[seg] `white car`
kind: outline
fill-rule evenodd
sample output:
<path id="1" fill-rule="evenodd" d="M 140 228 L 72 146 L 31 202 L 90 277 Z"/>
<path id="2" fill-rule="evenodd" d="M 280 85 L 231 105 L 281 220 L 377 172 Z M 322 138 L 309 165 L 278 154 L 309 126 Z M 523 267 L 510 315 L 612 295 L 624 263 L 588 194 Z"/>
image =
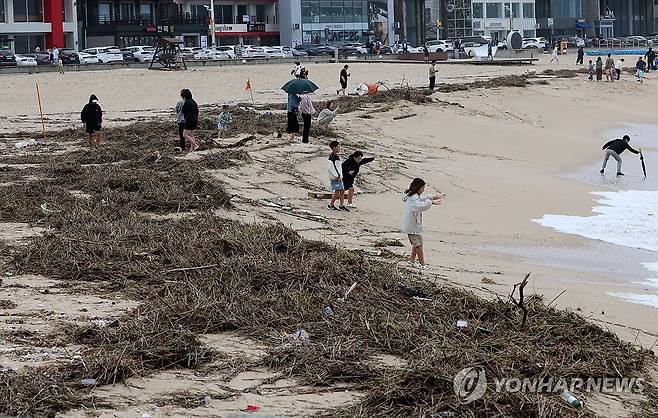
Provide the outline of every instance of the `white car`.
<path id="1" fill-rule="evenodd" d="M 432 40 L 425 43 L 430 53 L 441 52 L 450 52 L 454 50 L 452 43 L 448 41 L 444 40 Z"/>
<path id="2" fill-rule="evenodd" d="M 217 61 L 218 60 L 225 60 L 230 59 L 230 57 L 226 51 L 217 50 L 215 47 L 215 49 L 209 48 L 211 49 L 204 49 L 203 51 L 205 55 L 207 60 Z"/>
<path id="3" fill-rule="evenodd" d="M 220 53 L 224 53 L 231 59 L 235 58 L 235 47 L 233 46 L 217 46 L 213 49 L 218 52 Z"/>
<path id="4" fill-rule="evenodd" d="M 16 53 L 15 57 L 15 61 L 17 66 L 20 67 L 30 67 L 37 66 L 37 62 L 35 58 L 22 55 Z"/>
<path id="5" fill-rule="evenodd" d="M 522 48 L 524 49 L 533 48 L 544 49 L 546 45 L 546 39 L 544 38 L 523 38 L 522 41 Z"/>
<path id="6" fill-rule="evenodd" d="M 192 56 L 192 59 L 197 60 L 206 60 L 207 58 L 207 54 L 205 53 L 203 48 L 197 47 L 189 47 L 187 48 L 182 48 L 181 51 L 186 56 Z"/>
<path id="7" fill-rule="evenodd" d="M 133 46 L 125 48 L 125 49 L 131 52 L 135 60 L 142 63 L 146 62 L 150 62 L 153 58 L 155 52 L 155 48 L 151 46 Z"/>
<path id="8" fill-rule="evenodd" d="M 116 62 L 123 62 L 123 54 L 118 48 L 114 47 L 99 47 L 97 48 L 89 48 L 82 51 L 87 54 L 95 56 L 100 64 Z"/>
<path id="9" fill-rule="evenodd" d="M 263 49 L 266 54 L 271 58 L 285 58 L 286 54 L 280 49 L 269 47 L 264 47 Z"/>
<path id="10" fill-rule="evenodd" d="M 242 56 L 248 58 L 268 58 L 269 56 L 268 54 L 263 47 L 253 46 L 245 46 Z"/>
<path id="11" fill-rule="evenodd" d="M 81 64 L 86 64 L 84 65 L 91 64 L 98 64 L 99 62 L 98 57 L 94 55 L 92 55 L 83 51 L 82 51 L 78 53 L 77 53 L 80 65 Z"/>
<path id="12" fill-rule="evenodd" d="M 288 46 L 271 46 L 273 47 L 268 47 L 266 48 L 268 52 L 269 52 L 271 56 L 284 57 L 292 57 L 294 56 L 292 48 Z"/>

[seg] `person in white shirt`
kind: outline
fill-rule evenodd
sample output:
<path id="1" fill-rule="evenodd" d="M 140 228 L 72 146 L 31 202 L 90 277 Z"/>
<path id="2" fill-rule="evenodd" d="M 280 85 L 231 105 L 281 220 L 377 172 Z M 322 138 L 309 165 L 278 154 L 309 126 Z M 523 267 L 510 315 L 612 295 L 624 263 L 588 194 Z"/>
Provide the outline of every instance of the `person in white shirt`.
<path id="1" fill-rule="evenodd" d="M 624 58 L 620 58 L 615 61 L 616 80 L 620 80 L 620 76 L 623 69 L 624 62 Z"/>
<path id="2" fill-rule="evenodd" d="M 425 189 L 426 184 L 425 181 L 419 178 L 415 178 L 407 189 L 403 198 L 404 206 L 401 227 L 402 232 L 407 233 L 410 242 L 412 247 L 409 263 L 414 266 L 423 270 L 429 270 L 429 266 L 425 264 L 422 234 L 423 230 L 422 221 L 422 212 L 427 211 L 433 205 L 441 205 L 441 195 L 437 195 L 431 198 L 421 196 Z"/>
<path id="3" fill-rule="evenodd" d="M 337 114 L 339 110 L 338 106 L 332 110 L 333 104 L 331 101 L 327 101 L 325 107 L 318 115 L 317 121 L 317 125 L 323 128 L 327 128 L 330 122 L 334 119 Z"/>
<path id="4" fill-rule="evenodd" d="M 301 74 L 302 67 L 300 62 L 295 62 L 295 65 L 292 71 L 291 70 L 291 75 L 292 75 L 296 78 L 300 78 Z"/>
<path id="5" fill-rule="evenodd" d="M 299 112 L 301 113 L 303 122 L 302 143 L 308 143 L 310 131 L 312 114 L 313 116 L 316 112 L 308 93 L 302 93 L 301 100 L 299 106 Z"/>
<path id="6" fill-rule="evenodd" d="M 59 51 L 57 47 L 54 47 L 52 51 L 53 60 L 53 64 L 56 66 L 60 65 L 59 64 Z"/>
<path id="7" fill-rule="evenodd" d="M 554 61 L 558 62 L 559 64 L 558 52 L 558 48 L 556 45 L 553 50 L 550 63 L 551 63 Z"/>

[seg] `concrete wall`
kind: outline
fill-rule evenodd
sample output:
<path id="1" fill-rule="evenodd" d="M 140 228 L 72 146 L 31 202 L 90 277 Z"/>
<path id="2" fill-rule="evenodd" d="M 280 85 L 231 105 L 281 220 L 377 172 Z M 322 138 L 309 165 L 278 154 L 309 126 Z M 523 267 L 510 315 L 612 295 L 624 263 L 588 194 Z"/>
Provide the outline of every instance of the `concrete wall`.
<path id="1" fill-rule="evenodd" d="M 279 25 L 280 41 L 282 46 L 287 46 L 302 45 L 301 17 L 301 0 L 279 0 Z"/>

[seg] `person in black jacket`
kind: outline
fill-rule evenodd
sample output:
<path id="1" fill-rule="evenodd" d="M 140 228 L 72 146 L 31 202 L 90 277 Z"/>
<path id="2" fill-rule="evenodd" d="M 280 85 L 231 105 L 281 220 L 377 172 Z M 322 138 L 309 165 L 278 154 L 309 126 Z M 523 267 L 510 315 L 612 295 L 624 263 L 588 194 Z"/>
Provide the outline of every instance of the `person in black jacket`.
<path id="1" fill-rule="evenodd" d="M 89 101 L 83 108 L 81 112 L 81 119 L 84 124 L 89 137 L 89 145 L 91 146 L 100 144 L 101 134 L 100 135 L 102 120 L 102 110 L 98 102 L 98 98 L 93 94 L 89 97 Z"/>
<path id="2" fill-rule="evenodd" d="M 188 88 L 181 91 L 181 98 L 185 101 L 181 111 L 185 119 L 185 123 L 183 135 L 189 144 L 191 152 L 199 149 L 199 145 L 194 136 L 195 130 L 197 129 L 199 112 L 197 103 L 193 100 L 191 92 Z"/>
<path id="3" fill-rule="evenodd" d="M 348 190 L 348 207 L 354 207 L 352 203 L 355 190 L 354 189 L 354 182 L 355 178 L 359 172 L 360 166 L 374 161 L 374 158 L 364 158 L 362 151 L 356 151 L 345 160 L 342 164 L 342 169 L 344 190 Z"/>
<path id="4" fill-rule="evenodd" d="M 629 146 L 630 138 L 628 135 L 624 135 L 622 139 L 615 139 L 605 144 L 602 148 L 606 152 L 603 161 L 602 168 L 599 173 L 604 174 L 605 168 L 607 164 L 608 159 L 612 156 L 617 162 L 617 176 L 622 176 L 624 175 L 621 170 L 622 164 L 622 160 L 620 154 L 627 150 L 635 154 L 639 154 L 641 147 L 638 151 Z"/>

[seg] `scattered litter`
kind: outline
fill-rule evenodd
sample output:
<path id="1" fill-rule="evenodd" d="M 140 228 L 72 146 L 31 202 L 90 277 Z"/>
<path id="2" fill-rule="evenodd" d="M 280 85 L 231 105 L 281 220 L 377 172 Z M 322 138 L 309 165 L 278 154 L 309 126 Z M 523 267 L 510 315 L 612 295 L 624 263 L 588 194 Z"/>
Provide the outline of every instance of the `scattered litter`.
<path id="1" fill-rule="evenodd" d="M 372 256 L 380 256 L 382 253 L 382 251 L 380 250 L 367 250 L 367 253 Z"/>
<path id="2" fill-rule="evenodd" d="M 10 348 L 2 348 L 1 347 L 0 352 L 5 353 L 10 353 L 16 351 L 16 349 L 14 348 L 8 347 Z"/>
<path id="3" fill-rule="evenodd" d="M 42 145 L 41 144 L 41 142 L 35 139 L 29 139 L 21 141 L 15 143 L 15 147 L 19 149 L 26 148 L 30 146 Z"/>
<path id="4" fill-rule="evenodd" d="M 246 411 L 249 412 L 256 412 L 260 411 L 260 406 L 256 405 L 247 405 Z"/>
<path id="5" fill-rule="evenodd" d="M 43 214 L 47 216 L 51 216 L 53 214 L 57 212 L 57 211 L 52 209 L 48 204 L 49 203 L 42 203 L 40 206 L 40 208 Z"/>
<path id="6" fill-rule="evenodd" d="M 310 341 L 310 336 L 305 330 L 301 329 L 293 333 L 287 335 L 288 340 L 294 344 L 308 344 Z"/>
<path id="7" fill-rule="evenodd" d="M 450 411 L 445 411 L 433 414 L 432 413 L 432 418 L 449 418 L 454 417 L 456 416 L 454 412 Z"/>
<path id="8" fill-rule="evenodd" d="M 330 306 L 329 304 L 325 306 L 323 311 L 325 315 L 329 316 L 333 316 L 334 314 L 334 312 L 331 305 Z"/>
<path id="9" fill-rule="evenodd" d="M 6 272 L 5 271 L 4 276 L 9 277 L 13 276 L 15 274 L 11 272 Z"/>
<path id="10" fill-rule="evenodd" d="M 486 284 L 490 284 L 494 285 L 495 284 L 499 284 L 492 279 L 488 277 L 483 277 L 481 280 L 482 283 Z"/>
<path id="11" fill-rule="evenodd" d="M 431 300 L 432 295 L 426 291 L 421 288 L 415 287 L 409 287 L 402 283 L 398 283 L 398 287 L 403 294 L 409 297 L 422 299 L 427 300 Z"/>
<path id="12" fill-rule="evenodd" d="M 272 138 L 279 139 L 277 138 L 282 138 L 282 134 L 278 132 L 274 132 L 272 136 L 274 137 Z"/>
<path id="13" fill-rule="evenodd" d="M 347 296 L 352 292 L 357 285 L 357 282 L 354 282 L 349 289 L 348 289 L 343 297 L 338 299 L 338 301 L 342 302 L 346 300 Z"/>
<path id="14" fill-rule="evenodd" d="M 151 414 L 150 414 L 146 412 L 142 414 L 141 418 L 151 418 Z"/>
<path id="15" fill-rule="evenodd" d="M 404 245 L 400 240 L 392 238 L 385 238 L 375 242 L 374 245 L 376 247 L 403 247 Z"/>
<path id="16" fill-rule="evenodd" d="M 211 397 L 208 395 L 206 395 L 203 399 L 203 404 L 205 407 L 209 407 L 211 402 Z"/>
<path id="17" fill-rule="evenodd" d="M 86 378 L 88 379 L 82 379 L 80 383 L 84 386 L 96 386 L 98 383 L 96 379 L 90 378 Z"/>
<path id="18" fill-rule="evenodd" d="M 466 328 L 468 325 L 468 321 L 464 320 L 459 320 L 456 322 L 456 326 L 459 328 Z"/>
<path id="19" fill-rule="evenodd" d="M 480 332 L 484 334 L 492 334 L 493 332 L 494 331 L 490 329 L 485 327 L 479 326 L 476 328 L 478 332 Z"/>
<path id="20" fill-rule="evenodd" d="M 572 393 L 565 389 L 562 393 L 561 396 L 565 401 L 571 405 L 576 408 L 581 408 L 583 405 L 582 401 L 575 397 Z"/>

